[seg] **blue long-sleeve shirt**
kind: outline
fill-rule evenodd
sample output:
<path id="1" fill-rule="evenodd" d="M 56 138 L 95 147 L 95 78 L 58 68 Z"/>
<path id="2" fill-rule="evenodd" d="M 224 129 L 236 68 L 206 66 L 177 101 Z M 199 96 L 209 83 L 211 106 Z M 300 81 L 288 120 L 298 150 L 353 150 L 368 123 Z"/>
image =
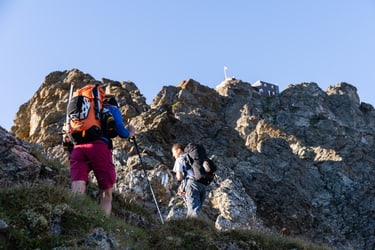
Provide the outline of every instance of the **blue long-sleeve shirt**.
<path id="1" fill-rule="evenodd" d="M 115 121 L 116 126 L 116 130 L 118 134 L 121 138 L 128 138 L 130 135 L 130 131 L 126 128 L 122 118 L 122 116 L 121 112 L 117 107 L 108 105 L 106 107 L 111 113 Z"/>

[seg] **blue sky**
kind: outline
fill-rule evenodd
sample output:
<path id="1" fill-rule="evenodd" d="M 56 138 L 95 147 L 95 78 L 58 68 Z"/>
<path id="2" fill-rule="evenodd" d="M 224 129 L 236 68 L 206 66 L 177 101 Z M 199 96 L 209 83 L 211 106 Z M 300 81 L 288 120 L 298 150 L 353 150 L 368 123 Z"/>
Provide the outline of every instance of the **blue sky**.
<path id="1" fill-rule="evenodd" d="M 142 0 L 137 1 L 119 0 L 0 0 L 0 80 L 3 96 L 0 100 L 0 126 L 9 130 L 13 123 L 13 118 L 20 106 L 31 98 L 49 73 L 77 68 L 99 80 L 103 77 L 118 81 L 133 81 L 150 103 L 163 86 L 176 85 L 185 79 L 192 78 L 204 85 L 214 88 L 224 79 L 223 67 L 228 66 L 227 74 L 250 83 L 260 80 L 278 84 L 281 91 L 289 85 L 304 82 L 316 82 L 324 91 L 329 86 L 344 81 L 357 87 L 361 101 L 375 105 L 374 89 L 375 79 L 375 0 L 369 0 L 266 0 L 262 1 L 244 0 L 231 1 L 209 0 L 202 1 Z"/>

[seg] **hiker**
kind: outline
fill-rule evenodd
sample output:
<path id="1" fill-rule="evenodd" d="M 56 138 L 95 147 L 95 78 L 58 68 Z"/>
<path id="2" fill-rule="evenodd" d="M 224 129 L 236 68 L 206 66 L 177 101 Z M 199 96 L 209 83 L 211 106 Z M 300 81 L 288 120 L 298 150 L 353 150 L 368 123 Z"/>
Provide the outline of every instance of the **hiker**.
<path id="1" fill-rule="evenodd" d="M 187 156 L 184 152 L 184 148 L 181 144 L 177 143 L 172 146 L 172 154 L 175 159 L 173 170 L 176 174 L 177 181 L 181 181 L 180 187 L 178 191 L 178 195 L 182 196 L 187 206 L 187 217 L 198 217 L 205 199 L 206 193 L 206 185 L 194 180 L 194 173 L 192 168 L 188 168 L 187 161 L 188 161 Z"/>
<path id="2" fill-rule="evenodd" d="M 86 185 L 88 181 L 89 173 L 92 169 L 97 180 L 100 191 L 100 206 L 106 215 L 110 216 L 112 208 L 112 189 L 116 179 L 116 172 L 112 157 L 112 144 L 111 139 L 106 137 L 103 132 L 94 135 L 87 136 L 82 136 L 78 142 L 74 146 L 70 156 L 70 164 L 71 184 L 72 192 L 82 194 L 86 193 Z M 130 125 L 126 128 L 123 121 L 122 116 L 115 98 L 110 99 L 112 100 L 108 100 L 111 112 L 116 125 L 116 129 L 119 136 L 123 138 L 133 137 L 136 131 L 134 127 Z"/>

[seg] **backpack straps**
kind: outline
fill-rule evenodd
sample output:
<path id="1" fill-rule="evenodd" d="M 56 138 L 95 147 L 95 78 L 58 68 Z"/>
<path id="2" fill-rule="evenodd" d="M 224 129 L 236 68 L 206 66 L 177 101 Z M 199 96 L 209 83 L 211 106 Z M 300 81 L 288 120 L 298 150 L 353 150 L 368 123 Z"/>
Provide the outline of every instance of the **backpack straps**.
<path id="1" fill-rule="evenodd" d="M 102 107 L 101 106 L 100 101 L 98 97 L 99 97 L 99 88 L 98 90 L 99 84 L 96 84 L 92 91 L 93 91 L 94 101 L 95 116 L 97 120 L 100 120 L 101 117 L 100 112 Z"/>
<path id="2" fill-rule="evenodd" d="M 192 169 L 191 164 L 191 159 L 189 155 L 185 153 L 183 157 L 184 164 L 183 167 L 184 176 L 187 177 L 187 171 L 191 169 Z"/>
<path id="3" fill-rule="evenodd" d="M 183 192 L 185 192 L 185 190 L 187 183 L 187 170 L 191 169 L 190 161 L 189 160 L 189 156 L 188 154 L 184 154 L 183 159 L 184 164 L 183 165 L 183 172 L 184 176 L 183 181 Z"/>

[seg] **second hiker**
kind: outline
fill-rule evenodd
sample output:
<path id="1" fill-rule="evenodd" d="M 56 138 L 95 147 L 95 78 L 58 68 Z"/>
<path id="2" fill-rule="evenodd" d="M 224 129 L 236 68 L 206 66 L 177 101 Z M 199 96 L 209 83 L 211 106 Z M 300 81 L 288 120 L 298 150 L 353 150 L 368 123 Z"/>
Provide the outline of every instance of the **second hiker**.
<path id="1" fill-rule="evenodd" d="M 197 181 L 195 181 L 193 169 L 190 167 L 188 167 L 188 155 L 184 153 L 184 148 L 181 144 L 177 143 L 172 146 L 172 154 L 175 159 L 173 170 L 176 174 L 177 181 L 182 181 L 181 188 L 178 192 L 179 195 L 183 196 L 187 206 L 187 217 L 195 217 L 199 216 L 204 201 L 206 196 L 206 185 L 203 184 Z"/>

